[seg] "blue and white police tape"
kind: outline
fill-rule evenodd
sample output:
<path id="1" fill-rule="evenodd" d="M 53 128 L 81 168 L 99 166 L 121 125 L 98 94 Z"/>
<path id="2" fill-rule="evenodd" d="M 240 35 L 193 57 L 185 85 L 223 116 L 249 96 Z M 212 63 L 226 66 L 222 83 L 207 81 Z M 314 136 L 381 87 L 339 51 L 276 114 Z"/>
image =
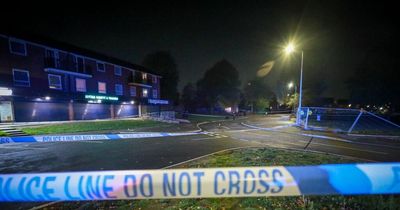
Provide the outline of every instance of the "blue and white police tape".
<path id="1" fill-rule="evenodd" d="M 88 134 L 82 135 L 53 135 L 33 136 L 11 137 L 0 137 L 0 144 L 7 143 L 11 143 L 34 142 L 47 142 L 68 141 L 79 141 L 102 140 L 117 140 L 122 139 L 143 138 L 164 137 L 171 136 L 175 136 L 194 135 L 199 133 L 191 132 L 172 133 L 154 132 L 138 132 L 136 133 L 112 134 L 98 134 L 92 135 Z"/>
<path id="2" fill-rule="evenodd" d="M 344 195 L 357 194 L 400 194 L 400 163 L 382 163 L 380 164 L 350 164 L 307 166 L 291 167 L 275 166 L 269 167 L 186 169 L 146 170 L 108 171 L 84 172 L 50 173 L 26 174 L 0 174 L 0 201 L 52 201 L 63 200 L 67 201 L 84 200 L 148 199 L 197 198 L 271 196 L 322 195 L 329 195 L 340 194 Z"/>

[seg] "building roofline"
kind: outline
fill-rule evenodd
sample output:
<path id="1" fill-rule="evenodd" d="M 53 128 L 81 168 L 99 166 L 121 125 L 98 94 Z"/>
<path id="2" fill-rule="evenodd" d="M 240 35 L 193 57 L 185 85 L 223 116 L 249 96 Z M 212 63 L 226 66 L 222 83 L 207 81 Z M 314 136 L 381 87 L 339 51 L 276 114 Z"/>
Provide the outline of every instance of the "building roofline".
<path id="1" fill-rule="evenodd" d="M 0 32 L 0 37 L 9 38 L 13 38 L 22 40 L 35 45 L 40 45 L 43 47 L 52 48 L 70 53 L 90 59 L 111 64 L 116 65 L 127 68 L 131 70 L 147 73 L 161 77 L 159 74 L 143 66 L 136 64 L 120 59 L 90 50 L 84 48 L 78 47 L 75 45 L 64 42 L 59 41 L 51 38 L 39 35 L 36 35 L 18 32 Z"/>

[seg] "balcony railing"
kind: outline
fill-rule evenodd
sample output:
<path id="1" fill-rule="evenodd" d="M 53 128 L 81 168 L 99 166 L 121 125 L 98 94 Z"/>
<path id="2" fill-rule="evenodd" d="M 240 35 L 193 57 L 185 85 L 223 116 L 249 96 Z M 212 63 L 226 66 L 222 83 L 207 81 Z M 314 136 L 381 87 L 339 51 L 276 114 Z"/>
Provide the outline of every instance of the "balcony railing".
<path id="1" fill-rule="evenodd" d="M 60 70 L 69 71 L 83 74 L 87 74 L 92 75 L 92 67 L 88 65 L 79 65 L 71 59 L 60 59 L 52 57 L 45 57 L 44 60 L 44 67 L 47 68 L 59 69 Z"/>

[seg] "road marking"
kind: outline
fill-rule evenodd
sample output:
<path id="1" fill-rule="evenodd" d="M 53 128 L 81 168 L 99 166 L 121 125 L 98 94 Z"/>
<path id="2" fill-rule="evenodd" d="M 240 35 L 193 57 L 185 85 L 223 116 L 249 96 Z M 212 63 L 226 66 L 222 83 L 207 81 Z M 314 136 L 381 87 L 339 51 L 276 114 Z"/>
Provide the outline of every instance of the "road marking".
<path id="1" fill-rule="evenodd" d="M 269 130 L 267 131 L 273 130 L 271 131 L 275 130 L 289 127 L 291 127 L 295 124 L 291 123 L 286 125 L 276 126 L 268 128 L 259 127 L 247 124 L 242 122 L 241 124 L 247 127 L 249 127 L 261 130 Z"/>
<path id="2" fill-rule="evenodd" d="M 226 129 L 230 129 L 230 128 L 225 126 L 221 126 L 221 127 Z"/>
<path id="3" fill-rule="evenodd" d="M 202 132 L 202 134 L 209 136 L 211 137 L 200 138 L 194 139 L 190 139 L 193 140 L 198 140 L 213 139 L 226 138 L 230 136 L 228 136 L 216 133 L 208 132 Z"/>
<path id="4" fill-rule="evenodd" d="M 366 152 L 380 154 L 387 155 L 388 153 L 372 151 L 371 150 L 367 150 L 352 148 L 344 146 L 334 145 L 321 143 L 315 142 L 311 143 L 313 144 L 322 145 L 329 147 L 332 147 L 343 148 L 357 151 L 361 151 Z M 285 141 L 279 142 L 281 144 L 290 144 L 294 145 L 299 146 L 299 144 L 294 144 L 296 143 Z M 272 136 L 262 134 L 254 133 L 248 133 L 251 134 L 261 136 L 271 137 Z M 305 135 L 308 136 L 316 138 L 319 138 L 319 135 Z M 308 141 L 300 140 L 299 140 L 295 142 L 299 142 L 308 143 Z M 277 141 L 273 140 L 271 140 L 275 142 Z M 270 140 L 269 142 L 271 142 Z"/>
<path id="5" fill-rule="evenodd" d="M 335 140 L 340 141 L 348 142 L 352 142 L 352 141 L 345 139 L 333 137 L 320 135 L 310 134 L 303 133 L 299 133 L 299 135 L 310 137 L 318 138 L 327 139 Z"/>
<path id="6" fill-rule="evenodd" d="M 368 143 L 352 141 L 347 139 L 340 138 L 328 136 L 312 134 L 300 133 L 288 133 L 288 134 L 305 136 L 310 137 L 325 139 L 333 140 L 338 141 L 344 142 L 352 144 L 368 145 L 372 146 L 385 147 L 395 149 L 399 149 L 400 147 L 394 146 L 385 145 L 381 144 Z M 273 129 L 256 127 L 257 126 L 248 125 L 244 123 L 242 123 L 244 126 L 256 128 L 253 130 L 261 130 L 274 131 Z"/>
<path id="7" fill-rule="evenodd" d="M 197 141 L 211 139 L 217 139 L 217 137 L 204 137 L 206 138 L 202 138 L 190 139 L 193 141 Z"/>
<path id="8" fill-rule="evenodd" d="M 319 135 L 309 134 L 299 134 L 299 135 L 311 137 L 326 139 L 338 141 L 353 144 L 367 145 L 372 146 L 385 147 L 395 149 L 400 149 L 400 147 L 387 145 L 381 144 L 369 143 L 353 141 L 341 138 L 332 137 Z"/>
<path id="9" fill-rule="evenodd" d="M 235 130 L 225 131 L 231 133 L 244 132 L 258 130 L 260 129 L 244 129 L 242 130 Z"/>
<path id="10" fill-rule="evenodd" d="M 360 134 L 346 134 L 350 136 L 363 137 L 372 137 L 377 138 L 375 137 L 380 138 L 392 138 L 390 139 L 396 138 L 400 138 L 400 136 L 388 135 L 376 135 Z"/>
<path id="11" fill-rule="evenodd" d="M 287 150 L 291 150 L 303 152 L 309 152 L 321 154 L 327 154 L 345 158 L 354 159 L 370 162 L 378 162 L 378 161 L 362 158 L 351 156 L 334 153 L 330 152 L 320 151 L 309 149 L 306 150 L 282 146 L 278 146 L 276 145 L 259 142 L 245 139 L 239 139 L 235 138 L 233 139 L 244 141 L 251 141 L 254 143 L 260 144 L 261 145 L 265 147 L 266 146 L 273 148 L 275 148 Z"/>

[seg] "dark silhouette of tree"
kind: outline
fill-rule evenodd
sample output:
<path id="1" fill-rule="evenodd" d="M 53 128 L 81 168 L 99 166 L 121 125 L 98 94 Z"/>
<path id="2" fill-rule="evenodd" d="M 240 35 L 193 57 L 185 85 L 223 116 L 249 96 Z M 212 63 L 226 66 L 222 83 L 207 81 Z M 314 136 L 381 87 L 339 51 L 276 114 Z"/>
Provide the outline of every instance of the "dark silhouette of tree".
<path id="1" fill-rule="evenodd" d="M 232 106 L 236 105 L 239 101 L 240 97 L 240 93 L 239 86 L 240 85 L 239 74 L 236 68 L 230 63 L 225 59 L 216 63 L 213 67 L 206 71 L 202 79 L 197 82 L 198 97 L 202 105 L 207 107 L 212 108 L 219 103 L 223 104 L 225 106 Z"/>
<path id="2" fill-rule="evenodd" d="M 142 62 L 143 66 L 155 71 L 163 77 L 160 81 L 160 94 L 162 98 L 171 99 L 176 103 L 178 99 L 178 94 L 177 87 L 179 80 L 179 74 L 175 60 L 169 52 L 163 51 L 159 51 L 147 55 Z"/>
<path id="3" fill-rule="evenodd" d="M 194 112 L 196 107 L 196 96 L 197 94 L 194 85 L 191 83 L 189 83 L 185 85 L 182 92 L 182 103 L 184 107 L 185 111 Z"/>
<path id="4" fill-rule="evenodd" d="M 255 78 L 257 79 L 250 80 L 244 88 L 243 93 L 249 107 L 250 106 L 251 107 L 253 111 L 265 111 L 265 109 L 270 107 L 271 106 L 275 107 L 275 109 L 277 104 L 276 101 L 276 97 L 275 95 L 268 86 L 263 78 Z"/>

